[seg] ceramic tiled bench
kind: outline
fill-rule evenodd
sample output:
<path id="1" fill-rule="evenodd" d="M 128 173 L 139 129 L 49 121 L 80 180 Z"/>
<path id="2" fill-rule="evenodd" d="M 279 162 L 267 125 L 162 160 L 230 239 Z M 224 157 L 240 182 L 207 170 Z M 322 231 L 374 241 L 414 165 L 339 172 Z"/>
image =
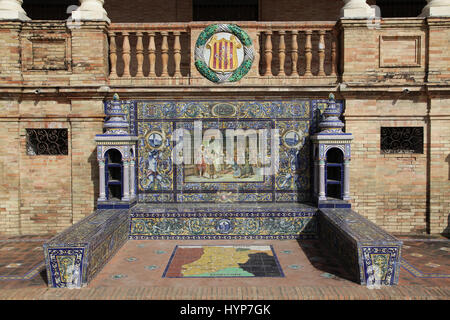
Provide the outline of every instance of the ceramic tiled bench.
<path id="1" fill-rule="evenodd" d="M 134 239 L 133 230 L 133 214 L 127 209 L 117 210 L 110 209 L 106 210 L 98 210 L 92 215 L 84 219 L 47 242 L 44 246 L 49 286 L 62 288 L 67 287 L 79 288 L 88 284 L 118 250 L 129 238 Z M 401 248 L 402 242 L 393 237 L 371 222 L 350 209 L 329 209 L 321 208 L 319 212 L 310 217 L 318 220 L 318 236 L 323 244 L 332 249 L 344 263 L 354 276 L 354 280 L 363 284 L 394 285 L 398 283 Z M 176 209 L 177 221 L 184 217 L 177 208 L 171 210 L 169 206 L 164 212 L 165 220 L 174 220 L 168 213 Z M 143 219 L 141 215 L 149 213 L 141 212 L 136 208 L 133 213 L 140 216 L 134 219 Z M 230 214 L 226 214 L 227 220 L 234 219 Z M 183 238 L 177 233 L 174 238 Z M 234 238 L 227 234 L 228 239 Z M 221 212 L 227 209 L 221 207 Z M 295 237 L 300 239 L 301 234 Z M 261 239 L 266 237 L 259 235 Z M 269 237 L 274 239 L 279 237 Z"/>
<path id="2" fill-rule="evenodd" d="M 87 217 L 53 238 L 44 244 L 45 257 L 47 269 L 48 283 L 50 287 L 63 288 L 79 288 L 87 285 L 128 239 L 129 217 L 128 210 L 97 210 L 95 213 Z"/>
<path id="3" fill-rule="evenodd" d="M 334 252 L 337 256 L 346 266 L 355 278 L 354 280 L 364 285 L 395 285 L 398 283 L 402 242 L 398 240 L 370 221 L 350 209 L 320 209 L 319 216 L 319 236 L 322 243 Z"/>

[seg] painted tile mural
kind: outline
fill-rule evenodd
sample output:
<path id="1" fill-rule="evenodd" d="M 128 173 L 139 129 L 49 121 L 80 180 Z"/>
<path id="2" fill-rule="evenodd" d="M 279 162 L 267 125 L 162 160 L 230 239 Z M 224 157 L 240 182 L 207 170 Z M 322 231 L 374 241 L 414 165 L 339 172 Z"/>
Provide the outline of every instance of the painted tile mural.
<path id="1" fill-rule="evenodd" d="M 131 125 L 131 131 L 139 137 L 138 141 L 136 185 L 140 202 L 293 202 L 309 201 L 311 186 L 311 157 L 309 136 L 314 134 L 322 111 L 326 106 L 327 100 L 307 100 L 295 99 L 274 101 L 229 100 L 167 101 L 122 101 L 122 106 L 127 114 Z M 274 174 L 266 174 L 275 165 L 274 158 L 279 159 L 277 163 L 278 167 Z M 183 163 L 176 162 L 177 156 Z M 107 101 L 105 108 L 110 107 Z"/>

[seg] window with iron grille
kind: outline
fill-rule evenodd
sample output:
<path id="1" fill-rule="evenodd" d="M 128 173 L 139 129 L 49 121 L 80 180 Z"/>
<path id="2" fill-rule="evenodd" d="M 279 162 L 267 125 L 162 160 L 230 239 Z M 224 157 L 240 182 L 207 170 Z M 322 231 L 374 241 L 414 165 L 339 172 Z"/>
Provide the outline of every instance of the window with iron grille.
<path id="1" fill-rule="evenodd" d="M 221 1 L 213 0 L 193 0 L 193 20 L 196 21 L 257 21 L 259 16 L 259 9 L 258 0 L 219 0 Z"/>
<path id="2" fill-rule="evenodd" d="M 423 154 L 424 134 L 423 127 L 381 127 L 381 153 L 388 154 Z"/>
<path id="3" fill-rule="evenodd" d="M 33 20 L 65 20 L 69 18 L 70 14 L 68 11 L 69 6 L 74 5 L 79 5 L 79 1 L 77 0 L 24 0 L 23 7 L 29 17 Z"/>
<path id="4" fill-rule="evenodd" d="M 26 146 L 28 155 L 68 155 L 68 129 L 26 129 Z"/>
<path id="5" fill-rule="evenodd" d="M 381 13 L 381 17 L 385 18 L 404 17 L 416 17 L 420 14 L 427 3 L 426 0 L 377 0 L 376 3 L 377 6 L 380 7 Z"/>

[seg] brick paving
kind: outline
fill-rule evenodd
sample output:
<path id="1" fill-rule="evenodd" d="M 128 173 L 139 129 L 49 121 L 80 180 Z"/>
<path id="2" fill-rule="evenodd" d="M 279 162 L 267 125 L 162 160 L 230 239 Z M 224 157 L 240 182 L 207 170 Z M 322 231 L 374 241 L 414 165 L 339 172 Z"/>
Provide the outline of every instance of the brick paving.
<path id="1" fill-rule="evenodd" d="M 318 241 L 313 240 L 296 242 L 292 240 L 212 241 L 128 241 L 90 284 L 86 289 L 55 289 L 47 287 L 47 281 L 44 267 L 39 265 L 43 260 L 43 251 L 38 249 L 49 237 L 0 238 L 0 299 L 25 300 L 100 300 L 138 300 L 142 299 L 159 300 L 225 300 L 229 299 L 246 300 L 384 300 L 450 300 L 450 240 L 444 238 L 426 237 L 400 237 L 404 242 L 399 285 L 394 287 L 384 287 L 380 289 L 370 289 L 351 281 L 349 276 L 333 254 L 323 249 Z M 241 245 L 250 244 L 272 245 L 285 275 L 285 278 L 203 278 L 187 279 L 163 278 L 162 274 L 176 245 L 198 244 L 228 244 Z"/>

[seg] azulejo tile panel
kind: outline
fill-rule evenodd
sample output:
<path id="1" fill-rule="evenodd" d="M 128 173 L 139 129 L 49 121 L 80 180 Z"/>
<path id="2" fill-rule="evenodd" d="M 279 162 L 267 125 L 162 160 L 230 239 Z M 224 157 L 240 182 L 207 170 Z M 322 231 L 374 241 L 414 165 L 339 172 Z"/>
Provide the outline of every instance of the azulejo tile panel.
<path id="1" fill-rule="evenodd" d="M 176 202 L 289 202 L 293 201 L 302 202 L 310 199 L 311 187 L 311 160 L 309 136 L 315 133 L 322 112 L 327 105 L 327 100 L 292 99 L 288 100 L 199 100 L 193 101 L 171 100 L 164 101 L 136 100 L 121 101 L 122 108 L 127 115 L 132 133 L 138 136 L 137 166 L 136 183 L 139 202 L 159 203 Z M 261 164 L 244 164 L 228 163 L 223 165 L 197 166 L 194 160 L 201 155 L 193 154 L 192 164 L 174 164 L 174 155 L 181 140 L 175 133 L 179 130 L 184 130 L 193 136 L 197 122 L 201 122 L 201 134 L 202 144 L 208 148 L 212 148 L 213 140 L 205 141 L 205 132 L 216 129 L 225 137 L 226 131 L 231 129 L 247 131 L 254 130 L 259 133 L 262 129 L 279 129 L 279 140 L 272 136 L 269 130 L 267 149 L 267 158 L 273 154 L 271 140 L 279 142 L 279 170 L 273 175 L 263 175 Z M 227 150 L 224 142 L 218 154 L 226 155 Z M 110 107 L 110 100 L 105 105 L 105 113 Z M 342 109 L 344 103 L 338 102 L 338 107 Z M 240 194 L 228 196 L 223 193 Z M 253 140 L 249 136 L 249 146 Z"/>
<path id="2" fill-rule="evenodd" d="M 370 282 L 374 284 L 378 282 L 385 285 L 392 285 L 398 283 L 400 263 L 399 255 L 400 255 L 400 246 L 371 246 L 363 246 L 359 248 L 359 255 L 362 259 L 363 265 L 362 271 L 364 272 L 362 279 L 366 279 L 365 283 Z"/>
<path id="3" fill-rule="evenodd" d="M 47 270 L 49 285 L 56 288 L 67 287 L 81 287 L 82 283 L 83 275 L 86 271 L 85 267 L 87 263 L 86 260 L 86 246 L 80 247 L 74 247 L 66 246 L 68 247 L 53 248 L 49 248 L 46 250 Z"/>
<path id="4" fill-rule="evenodd" d="M 130 239 L 168 239 L 172 238 L 181 239 L 185 238 L 191 239 L 301 239 L 317 238 L 317 222 L 315 210 L 289 210 L 289 212 L 270 210 L 265 211 L 261 210 L 250 212 L 243 210 L 229 210 L 211 209 L 207 211 L 197 210 L 198 211 L 159 212 L 152 213 L 139 210 L 131 213 L 130 230 Z"/>

